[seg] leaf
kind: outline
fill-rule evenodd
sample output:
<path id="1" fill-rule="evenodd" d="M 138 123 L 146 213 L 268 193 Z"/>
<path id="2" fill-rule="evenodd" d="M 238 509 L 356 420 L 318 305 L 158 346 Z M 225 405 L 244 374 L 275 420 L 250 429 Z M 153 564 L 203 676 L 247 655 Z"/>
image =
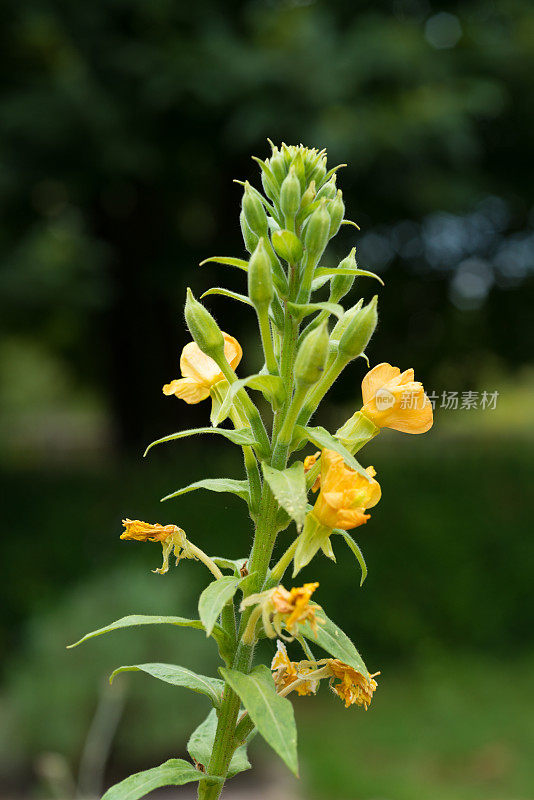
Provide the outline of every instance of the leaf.
<path id="1" fill-rule="evenodd" d="M 371 480 L 370 476 L 349 451 L 335 438 L 325 429 L 321 426 L 311 427 L 295 426 L 295 434 L 299 435 L 303 435 L 311 442 L 322 449 L 331 449 L 343 456 L 344 460 L 349 466 L 367 479 Z"/>
<path id="2" fill-rule="evenodd" d="M 213 628 L 224 606 L 234 595 L 237 589 L 241 579 L 233 576 L 225 576 L 214 581 L 207 586 L 200 595 L 198 607 L 199 614 L 206 631 L 206 635 L 210 635 Z"/>
<path id="3" fill-rule="evenodd" d="M 156 440 L 147 447 L 144 453 L 144 458 L 151 448 L 159 444 L 194 435 L 213 433 L 219 434 L 225 437 L 235 444 L 242 446 L 246 445 L 253 446 L 257 444 L 251 429 L 247 427 L 234 430 L 208 427 L 202 428 L 191 429 L 175 433 Z"/>
<path id="4" fill-rule="evenodd" d="M 297 461 L 289 467 L 283 470 L 278 470 L 262 462 L 263 473 L 276 499 L 282 508 L 296 521 L 298 531 L 302 529 L 306 517 L 307 501 L 306 483 L 303 462 Z"/>
<path id="5" fill-rule="evenodd" d="M 118 620 L 104 627 L 88 633 L 77 642 L 68 646 L 69 649 L 73 648 L 86 641 L 104 634 L 125 628 L 134 627 L 142 625 L 165 624 L 204 630 L 204 626 L 200 620 L 194 620 L 176 616 L 129 615 Z M 232 644 L 228 635 L 221 626 L 215 625 L 212 630 L 211 634 L 217 643 L 221 657 L 226 661 L 232 658 Z"/>
<path id="6" fill-rule="evenodd" d="M 368 574 L 367 566 L 361 549 L 347 531 L 339 529 L 334 529 L 332 533 L 341 535 L 354 554 L 361 568 L 361 575 L 360 586 L 362 586 Z"/>
<path id="7" fill-rule="evenodd" d="M 187 745 L 187 749 L 192 758 L 207 768 L 211 756 L 217 725 L 217 714 L 215 709 L 212 709 L 205 720 L 201 723 L 191 735 Z M 237 748 L 232 757 L 229 767 L 228 779 L 240 772 L 250 769 L 251 765 L 247 757 L 246 748 L 246 744 Z"/>
<path id="8" fill-rule="evenodd" d="M 182 666 L 162 663 L 147 663 L 143 664 L 121 666 L 114 670 L 110 677 L 110 684 L 117 675 L 125 672 L 138 671 L 143 672 L 157 679 L 172 685 L 183 687 L 208 696 L 215 706 L 219 706 L 224 686 L 222 681 L 216 678 L 200 675 Z"/>
<path id="9" fill-rule="evenodd" d="M 340 319 L 341 319 L 345 312 L 343 307 L 341 305 L 329 302 L 319 302 L 304 304 L 300 304 L 289 302 L 286 304 L 292 313 L 299 321 L 309 315 L 318 311 L 326 311 L 330 314 L 333 314 Z"/>
<path id="10" fill-rule="evenodd" d="M 207 263 L 213 262 L 225 265 L 233 266 L 241 269 L 248 272 L 248 262 L 242 259 L 230 257 L 225 257 L 213 256 L 215 257 L 210 257 L 200 262 L 199 266 L 202 266 Z"/>
<path id="11" fill-rule="evenodd" d="M 384 281 L 379 276 L 372 272 L 355 268 L 321 268 L 316 269 L 315 274 L 316 278 L 324 277 L 325 276 L 329 277 L 337 275 L 347 275 L 371 277 L 379 281 L 384 286 Z"/>
<path id="12" fill-rule="evenodd" d="M 241 578 L 240 570 L 247 562 L 249 558 L 243 558 L 234 560 L 225 558 L 226 557 L 211 556 L 212 561 L 221 569 L 231 569 L 234 573 L 235 576 Z"/>
<path id="13" fill-rule="evenodd" d="M 276 692 L 271 672 L 266 665 L 258 665 L 248 675 L 230 668 L 220 668 L 221 673 L 226 681 L 240 698 L 259 732 L 286 764 L 294 774 L 298 776 L 297 735 L 293 709 L 291 702 L 285 698 L 280 697 Z"/>
<path id="14" fill-rule="evenodd" d="M 199 781 L 208 778 L 212 780 L 218 780 L 215 778 L 211 778 L 193 767 L 190 763 L 182 759 L 170 759 L 157 767 L 133 774 L 124 780 L 116 784 L 106 791 L 101 800 L 138 800 L 155 789 L 166 786 L 180 786 L 195 781 Z"/>
<path id="15" fill-rule="evenodd" d="M 198 489 L 204 489 L 218 493 L 226 492 L 232 493 L 249 503 L 249 498 L 248 481 L 244 480 L 237 480 L 226 478 L 218 479 L 205 479 L 195 482 L 172 493 L 162 498 L 160 502 L 168 500 Z"/>
<path id="16" fill-rule="evenodd" d="M 312 282 L 312 292 L 314 292 L 321 288 L 329 281 L 332 276 L 330 275 L 322 275 L 324 276 L 314 278 Z"/>
<path id="17" fill-rule="evenodd" d="M 212 287 L 201 295 L 200 299 L 210 295 L 218 295 L 225 296 L 232 299 L 242 302 L 248 305 L 254 307 L 248 296 L 220 287 Z"/>
<path id="18" fill-rule="evenodd" d="M 369 673 L 357 649 L 347 635 L 327 617 L 322 607 L 315 604 L 311 604 L 316 610 L 317 618 L 322 620 L 322 624 L 317 624 L 317 636 L 308 621 L 299 625 L 299 633 L 312 642 L 319 645 L 331 655 L 352 667 L 369 679 Z"/>
<path id="19" fill-rule="evenodd" d="M 227 417 L 235 397 L 240 390 L 246 386 L 261 391 L 269 402 L 271 402 L 275 410 L 279 410 L 285 399 L 285 391 L 283 381 L 281 377 L 267 374 L 255 374 L 238 380 L 231 384 L 227 393 L 216 414 L 212 414 L 212 425 L 217 426 Z"/>

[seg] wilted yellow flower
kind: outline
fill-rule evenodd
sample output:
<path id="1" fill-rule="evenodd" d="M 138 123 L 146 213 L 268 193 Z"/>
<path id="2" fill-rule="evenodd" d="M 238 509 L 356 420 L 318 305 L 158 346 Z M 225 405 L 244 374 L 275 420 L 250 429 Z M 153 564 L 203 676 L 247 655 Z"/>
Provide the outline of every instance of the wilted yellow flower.
<path id="1" fill-rule="evenodd" d="M 163 560 L 162 567 L 152 571 L 162 575 L 168 571 L 171 552 L 175 553 L 176 565 L 181 557 L 189 558 L 193 556 L 188 551 L 188 544 L 185 533 L 181 528 L 172 524 L 166 525 L 145 523 L 139 520 L 124 519 L 122 522 L 125 529 L 119 538 L 128 540 L 161 542 L 163 551 Z"/>
<path id="2" fill-rule="evenodd" d="M 306 583 L 301 587 L 296 587 L 288 591 L 280 584 L 273 589 L 249 595 L 241 604 L 241 610 L 252 605 L 256 605 L 257 609 L 251 617 L 251 627 L 249 633 L 244 639 L 252 640 L 255 626 L 261 614 L 264 629 L 267 636 L 274 639 L 277 635 L 282 638 L 288 638 L 281 632 L 284 626 L 290 634 L 294 634 L 298 625 L 308 621 L 315 632 L 320 621 L 316 616 L 316 607 L 309 604 L 310 596 L 320 584 L 316 583 Z"/>
<path id="3" fill-rule="evenodd" d="M 332 689 L 345 703 L 346 708 L 354 704 L 363 706 L 366 711 L 371 702 L 374 691 L 377 687 L 377 683 L 374 679 L 380 672 L 375 673 L 367 678 L 361 673 L 348 665 L 337 659 L 329 659 L 327 663 L 328 667 L 332 674 L 330 685 Z M 338 683 L 334 682 L 337 678 Z"/>
<path id="4" fill-rule="evenodd" d="M 361 411 L 378 428 L 387 427 L 403 432 L 416 434 L 426 432 L 433 425 L 433 412 L 431 403 L 426 395 L 422 384 L 414 380 L 414 372 L 411 368 L 401 373 L 399 368 L 384 362 L 374 367 L 362 380 L 362 395 L 364 404 Z"/>
<path id="5" fill-rule="evenodd" d="M 320 492 L 313 509 L 311 513 L 324 527 L 332 529 L 337 528 L 348 530 L 363 524 L 369 519 L 370 515 L 365 514 L 365 510 L 373 507 L 379 502 L 381 495 L 381 489 L 379 484 L 374 478 L 376 472 L 371 465 L 366 470 L 371 479 L 369 480 L 348 466 L 340 454 L 332 450 L 326 449 L 322 451 L 321 464 Z"/>
<path id="6" fill-rule="evenodd" d="M 279 640 L 277 640 L 277 652 L 274 657 L 271 664 L 271 668 L 275 685 L 277 691 L 281 691 L 313 671 L 313 667 L 294 662 L 289 659 L 285 645 Z M 298 695 L 303 696 L 316 693 L 320 681 L 312 679 L 299 684 L 295 689 Z"/>
<path id="7" fill-rule="evenodd" d="M 223 375 L 215 361 L 200 350 L 196 342 L 190 342 L 183 349 L 180 360 L 180 369 L 183 376 L 181 379 L 176 379 L 163 386 L 163 394 L 168 395 L 174 395 L 189 404 L 195 404 L 209 397 L 211 387 L 223 379 Z M 238 341 L 230 335 L 223 333 L 224 341 L 224 354 L 230 366 L 235 369 L 241 360 L 242 354 L 242 349 Z"/>

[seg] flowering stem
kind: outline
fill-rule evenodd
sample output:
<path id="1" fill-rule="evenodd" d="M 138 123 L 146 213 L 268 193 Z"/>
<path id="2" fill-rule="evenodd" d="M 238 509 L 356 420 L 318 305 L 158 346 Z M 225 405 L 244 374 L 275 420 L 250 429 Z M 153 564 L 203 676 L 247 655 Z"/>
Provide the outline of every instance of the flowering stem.
<path id="1" fill-rule="evenodd" d="M 263 306 L 257 309 L 257 314 L 262 344 L 267 368 L 270 374 L 277 375 L 278 373 L 278 366 L 274 352 L 267 307 Z"/>

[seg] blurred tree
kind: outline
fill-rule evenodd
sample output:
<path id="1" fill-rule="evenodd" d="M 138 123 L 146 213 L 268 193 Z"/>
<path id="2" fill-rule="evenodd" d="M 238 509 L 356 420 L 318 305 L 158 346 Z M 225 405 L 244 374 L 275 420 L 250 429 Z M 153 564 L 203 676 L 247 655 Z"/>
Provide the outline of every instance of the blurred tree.
<path id="1" fill-rule="evenodd" d="M 176 407 L 160 398 L 157 387 L 177 374 L 177 355 L 186 335 L 173 318 L 181 304 L 185 282 L 207 287 L 213 274 L 208 268 L 196 279 L 196 262 L 215 251 L 238 254 L 242 247 L 236 222 L 239 193 L 231 178 L 254 175 L 247 155 L 266 153 L 265 136 L 327 147 L 332 160 L 350 162 L 343 184 L 351 214 L 365 231 L 365 266 L 388 268 L 391 331 L 382 331 L 377 357 L 397 358 L 396 340 L 416 344 L 414 362 L 436 381 L 452 379 L 473 385 L 489 357 L 518 365 L 529 359 L 528 320 L 532 299 L 532 246 L 530 190 L 534 8 L 528 0 L 505 0 L 434 4 L 420 0 L 355 4 L 344 0 L 174 3 L 170 0 L 127 0 L 68 3 L 64 0 L 5 0 L 0 63 L 4 88 L 0 102 L 0 130 L 3 264 L 0 278 L 2 325 L 14 338 L 38 341 L 68 366 L 76 385 L 101 392 L 114 415 L 119 444 L 137 446 L 154 432 L 154 416 L 165 431 Z M 463 235 L 464 247 L 449 250 Z M 494 206 L 479 206 L 492 195 Z M 237 335 L 247 322 L 236 321 Z"/>

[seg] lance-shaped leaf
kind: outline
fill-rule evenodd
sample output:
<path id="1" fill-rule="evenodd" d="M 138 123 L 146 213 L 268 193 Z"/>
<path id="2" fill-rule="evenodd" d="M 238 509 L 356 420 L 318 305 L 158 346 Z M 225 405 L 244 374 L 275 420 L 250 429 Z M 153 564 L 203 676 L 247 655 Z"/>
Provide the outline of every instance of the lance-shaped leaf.
<path id="1" fill-rule="evenodd" d="M 230 576 L 225 576 L 214 581 L 207 586 L 200 595 L 198 607 L 200 617 L 205 628 L 207 636 L 209 636 L 224 606 L 234 595 L 239 585 L 241 578 Z"/>
<path id="2" fill-rule="evenodd" d="M 368 574 L 367 566 L 362 552 L 359 546 L 347 531 L 340 529 L 334 529 L 331 533 L 341 535 L 350 549 L 354 554 L 361 568 L 361 575 L 360 586 L 362 586 Z"/>
<path id="3" fill-rule="evenodd" d="M 242 259 L 231 257 L 217 256 L 213 256 L 215 257 L 210 257 L 202 261 L 199 265 L 202 266 L 207 263 L 212 262 L 235 267 L 239 268 L 245 271 L 248 271 L 248 262 Z"/>
<path id="4" fill-rule="evenodd" d="M 170 759 L 157 767 L 133 774 L 124 780 L 108 789 L 103 796 L 101 800 L 138 800 L 153 790 L 166 786 L 181 786 L 191 782 L 203 780 L 209 777 L 193 767 L 193 765 L 182 759 Z M 218 778 L 209 778 L 214 781 Z"/>
<path id="5" fill-rule="evenodd" d="M 79 640 L 73 644 L 68 646 L 68 649 L 74 648 L 86 641 L 94 638 L 117 630 L 145 625 L 166 624 L 173 625 L 179 627 L 187 627 L 200 630 L 204 630 L 204 626 L 200 620 L 194 620 L 177 616 L 130 615 L 119 619 L 106 626 L 88 633 Z M 233 654 L 232 643 L 229 636 L 220 625 L 214 625 L 211 634 L 217 643 L 221 657 L 227 662 L 231 659 Z"/>
<path id="6" fill-rule="evenodd" d="M 110 684 L 116 675 L 126 672 L 143 672 L 155 678 L 171 685 L 183 687 L 208 696 L 215 706 L 219 706 L 224 686 L 220 679 L 198 674 L 182 666 L 162 663 L 144 663 L 146 664 L 128 665 L 122 666 L 114 670 L 110 677 Z"/>
<path id="7" fill-rule="evenodd" d="M 144 453 L 144 457 L 156 445 L 195 435 L 216 433 L 223 436 L 235 444 L 242 446 L 245 445 L 253 446 L 257 444 L 251 429 L 247 427 L 234 430 L 208 427 L 203 428 L 190 429 L 165 436 L 149 444 Z"/>
<path id="8" fill-rule="evenodd" d="M 326 311 L 330 314 L 332 314 L 341 319 L 345 312 L 343 307 L 341 305 L 329 302 L 320 302 L 304 304 L 300 304 L 289 302 L 286 304 L 295 317 L 300 320 L 309 315 L 318 311 Z"/>
<path id="9" fill-rule="evenodd" d="M 161 502 L 168 500 L 198 489 L 205 489 L 209 491 L 221 493 L 226 492 L 232 493 L 249 503 L 249 498 L 248 481 L 225 478 L 219 479 L 204 479 L 193 483 L 161 498 Z"/>
<path id="10" fill-rule="evenodd" d="M 248 296 L 232 291 L 222 287 L 212 287 L 201 295 L 201 299 L 207 296 L 212 295 L 219 295 L 227 297 L 238 301 L 253 307 L 253 305 Z"/>
<path id="11" fill-rule="evenodd" d="M 380 277 L 374 273 L 369 271 L 356 268 L 326 268 L 320 267 L 314 273 L 317 278 L 326 277 L 331 277 L 335 275 L 345 275 L 370 277 L 376 279 L 384 286 L 384 282 Z"/>
<path id="12" fill-rule="evenodd" d="M 222 403 L 216 413 L 212 414 L 211 421 L 214 426 L 218 425 L 227 417 L 236 396 L 241 389 L 247 386 L 253 389 L 259 390 L 273 406 L 276 410 L 281 407 L 285 399 L 285 391 L 282 378 L 278 376 L 263 374 L 255 374 L 238 380 L 231 384 Z"/>
<path id="13" fill-rule="evenodd" d="M 322 607 L 315 604 L 309 604 L 315 607 L 318 623 L 316 633 L 308 621 L 299 625 L 299 633 L 328 652 L 332 656 L 359 671 L 364 677 L 369 678 L 369 674 L 364 662 L 355 646 L 345 633 L 327 617 Z"/>
<path id="14" fill-rule="evenodd" d="M 288 468 L 282 470 L 278 470 L 262 462 L 264 475 L 276 499 L 282 508 L 296 521 L 298 531 L 302 529 L 306 517 L 307 497 L 304 467 L 302 462 L 297 461 Z"/>
<path id="15" fill-rule="evenodd" d="M 313 279 L 312 284 L 312 292 L 316 291 L 323 287 L 331 278 L 331 275 L 323 275 Z"/>
<path id="16" fill-rule="evenodd" d="M 213 747 L 217 725 L 217 714 L 215 709 L 212 709 L 205 720 L 201 723 L 191 735 L 187 745 L 187 749 L 191 757 L 206 768 L 209 762 Z M 251 767 L 246 751 L 247 745 L 245 744 L 236 749 L 232 757 L 229 767 L 228 774 L 229 779 L 238 773 L 246 770 Z"/>
<path id="17" fill-rule="evenodd" d="M 311 442 L 322 449 L 328 449 L 333 450 L 342 456 L 346 464 L 366 478 L 367 480 L 371 480 L 370 476 L 349 451 L 335 438 L 324 428 L 320 426 L 314 427 L 295 426 L 295 436 L 302 436 L 306 438 Z"/>
<path id="18" fill-rule="evenodd" d="M 258 665 L 248 675 L 233 669 L 220 668 L 221 673 L 226 681 L 240 698 L 252 721 L 262 736 L 287 765 L 294 774 L 298 776 L 297 733 L 293 709 L 291 702 L 277 694 L 271 672 L 266 665 Z"/>

